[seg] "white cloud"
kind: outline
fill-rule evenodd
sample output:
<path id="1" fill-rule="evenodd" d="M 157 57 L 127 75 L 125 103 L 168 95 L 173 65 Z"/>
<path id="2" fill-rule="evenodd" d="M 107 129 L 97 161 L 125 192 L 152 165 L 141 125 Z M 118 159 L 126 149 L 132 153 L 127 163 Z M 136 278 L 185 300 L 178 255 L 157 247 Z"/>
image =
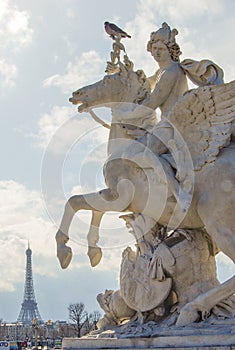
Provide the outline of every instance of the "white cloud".
<path id="1" fill-rule="evenodd" d="M 12 87 L 15 85 L 15 81 L 17 76 L 17 67 L 13 64 L 11 64 L 7 63 L 5 59 L 1 59 L 0 57 L 0 82 L 2 80 L 1 85 L 2 85 L 2 87 L 8 86 L 6 87 Z M 2 78 L 1 80 L 1 76 Z"/>
<path id="2" fill-rule="evenodd" d="M 33 30 L 30 26 L 29 21 L 29 14 L 25 11 L 21 11 L 14 5 L 12 1 L 8 0 L 0 0 L 0 29 L 0 39 L 2 48 L 10 46 L 12 51 L 14 51 L 29 44 L 32 40 Z"/>
<path id="3" fill-rule="evenodd" d="M 107 133 L 101 132 L 95 135 L 94 130 L 97 126 L 89 115 L 83 113 L 82 115 L 77 115 L 77 118 L 70 118 L 76 114 L 76 107 L 54 106 L 49 114 L 47 113 L 41 116 L 38 124 L 39 130 L 37 136 L 39 147 L 46 148 L 50 141 L 50 151 L 57 153 L 62 153 L 84 134 L 88 134 L 93 129 L 93 139 L 99 139 L 104 138 L 103 133 L 107 139 Z M 45 79 L 43 83 L 43 87 L 48 87 L 55 86 L 60 88 L 63 93 L 70 93 L 80 87 L 95 82 L 103 77 L 105 68 L 105 62 L 96 51 L 92 50 L 87 52 L 82 53 L 80 57 L 75 59 L 75 61 L 68 63 L 64 74 L 56 74 Z M 65 36 L 63 40 L 67 40 Z"/>
<path id="4" fill-rule="evenodd" d="M 96 51 L 89 51 L 83 53 L 80 57 L 75 60 L 75 62 L 69 62 L 66 69 L 65 73 L 61 75 L 57 74 L 47 78 L 43 83 L 44 87 L 55 86 L 59 87 L 64 93 L 70 92 L 86 84 L 94 82 L 101 78 L 105 69 L 105 62 L 99 55 Z"/>
<path id="5" fill-rule="evenodd" d="M 16 63 L 16 55 L 20 50 L 28 45 L 32 42 L 33 30 L 30 26 L 29 21 L 29 14 L 25 11 L 21 11 L 9 0 L 0 0 L 0 40 L 1 44 L 0 51 L 0 84 L 2 88 L 6 87 L 10 88 L 14 86 L 17 76 L 18 69 Z"/>
<path id="6" fill-rule="evenodd" d="M 11 225 L 11 223 L 17 224 L 21 223 L 24 218 L 20 212 L 17 212 L 17 209 L 21 207 L 23 212 L 27 208 L 28 204 L 33 204 L 28 208 L 28 213 L 30 217 L 34 215 L 38 210 L 39 204 L 39 200 L 36 192 L 32 191 L 32 192 L 28 191 L 24 186 L 13 181 L 2 181 L 0 184 L 0 189 L 1 193 L 0 200 L 0 206 L 1 226 L 6 224 Z"/>
<path id="7" fill-rule="evenodd" d="M 55 275 L 55 268 L 52 263 L 49 271 L 45 263 L 47 259 L 53 258 L 55 254 L 54 239 L 52 233 L 55 229 L 50 221 L 46 217 L 40 192 L 28 190 L 25 186 L 14 181 L 0 181 L 0 243 L 1 247 L 0 262 L 1 275 L 0 288 L 1 291 L 6 290 L 13 291 L 16 283 L 22 281 L 22 272 L 25 268 L 25 257 L 24 253 L 27 247 L 29 241 L 35 255 L 41 258 L 41 264 L 37 266 L 36 270 L 38 274 L 46 274 Z"/>
<path id="8" fill-rule="evenodd" d="M 64 106 L 53 106 L 50 112 L 42 115 L 38 122 L 38 130 L 37 134 L 30 135 L 36 140 L 36 145 L 39 147 L 55 154 L 66 154 L 75 143 L 78 143 L 77 147 L 79 147 L 79 142 L 84 142 L 85 137 L 89 145 L 89 143 L 95 140 L 102 142 L 108 139 L 107 129 L 99 127 L 89 114 L 85 113 L 80 114 L 76 113 L 76 109 L 74 107 Z"/>
<path id="9" fill-rule="evenodd" d="M 36 146 L 46 151 L 47 153 L 51 153 L 55 155 L 65 155 L 69 158 L 69 152 L 76 147 L 77 152 L 88 152 L 84 161 L 92 161 L 94 158 L 94 152 L 102 153 L 104 148 L 107 148 L 107 145 L 109 130 L 96 123 L 88 113 L 76 113 L 76 108 L 67 106 L 53 106 L 49 112 L 40 116 L 38 123 L 38 131 L 34 134 L 29 134 L 35 141 Z M 98 109 L 97 114 L 102 118 L 107 118 L 107 112 L 105 117 L 101 110 Z M 92 151 L 90 147 L 88 147 L 92 145 Z M 104 156 L 106 156 L 106 151 Z"/>
<path id="10" fill-rule="evenodd" d="M 42 148 L 46 148 L 53 137 L 56 133 L 58 129 L 68 121 L 74 113 L 74 111 L 72 107 L 66 106 L 53 106 L 50 112 L 51 113 L 46 113 L 41 116 L 38 122 L 38 132 L 36 136 L 38 146 Z M 57 141 L 57 145 L 59 146 L 60 142 L 61 141 Z"/>
<path id="11" fill-rule="evenodd" d="M 66 14 L 66 15 L 68 18 L 69 19 L 75 18 L 75 14 L 73 10 L 74 9 L 68 8 L 67 7 Z"/>
<path id="12" fill-rule="evenodd" d="M 196 1 L 180 0 L 171 0 L 167 1 L 155 0 L 141 0 L 139 4 L 141 11 L 146 6 L 152 12 L 152 16 L 154 15 L 155 19 L 160 17 L 166 20 L 164 21 L 171 21 L 175 23 L 184 22 L 190 20 L 192 22 L 196 16 L 197 17 L 202 16 L 205 12 L 209 12 L 210 14 L 214 13 L 215 14 L 220 12 L 221 8 L 220 2 L 217 0 L 213 1 L 213 6 L 211 6 L 210 0 L 200 0 Z"/>

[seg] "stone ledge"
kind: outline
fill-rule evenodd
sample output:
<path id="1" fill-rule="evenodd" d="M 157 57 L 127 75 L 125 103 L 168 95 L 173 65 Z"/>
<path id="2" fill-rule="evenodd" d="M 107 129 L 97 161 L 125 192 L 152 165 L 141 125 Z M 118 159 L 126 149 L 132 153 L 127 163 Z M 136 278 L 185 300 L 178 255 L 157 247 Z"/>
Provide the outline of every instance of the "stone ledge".
<path id="1" fill-rule="evenodd" d="M 169 336 L 165 337 L 163 336 L 151 338 L 127 338 L 123 339 L 111 338 L 100 338 L 96 339 L 82 338 L 63 338 L 62 348 L 65 350 L 90 349 L 129 349 L 127 350 L 136 349 L 159 349 L 157 350 L 165 349 L 184 350 L 188 349 L 197 350 L 235 350 L 235 335 L 221 335 L 221 334 L 217 336 L 213 335 L 205 335 Z"/>

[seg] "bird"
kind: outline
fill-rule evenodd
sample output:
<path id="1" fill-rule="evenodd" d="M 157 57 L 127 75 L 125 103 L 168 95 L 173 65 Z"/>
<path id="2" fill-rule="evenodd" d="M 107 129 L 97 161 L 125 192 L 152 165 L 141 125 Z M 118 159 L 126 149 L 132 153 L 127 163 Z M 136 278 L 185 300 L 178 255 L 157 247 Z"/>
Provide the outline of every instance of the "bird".
<path id="1" fill-rule="evenodd" d="M 104 25 L 106 33 L 109 34 L 112 39 L 115 40 L 116 37 L 121 36 L 122 38 L 126 38 L 126 37 L 130 38 L 132 37 L 116 25 L 107 21 L 103 23 L 105 24 Z"/>

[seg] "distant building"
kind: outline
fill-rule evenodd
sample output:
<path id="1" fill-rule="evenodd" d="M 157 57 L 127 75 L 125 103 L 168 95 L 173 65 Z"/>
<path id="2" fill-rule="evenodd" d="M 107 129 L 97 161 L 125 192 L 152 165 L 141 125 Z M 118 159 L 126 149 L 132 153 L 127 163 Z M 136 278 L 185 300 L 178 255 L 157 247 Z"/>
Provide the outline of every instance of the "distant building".
<path id="1" fill-rule="evenodd" d="M 61 321 L 51 322 L 51 320 L 49 324 L 48 322 L 39 324 L 37 328 L 37 337 L 38 343 L 42 343 L 51 347 L 55 345 L 56 343 L 61 342 L 62 337 L 76 337 L 77 333 L 75 327 L 71 324 L 65 321 Z M 15 323 L 7 323 L 3 322 L 5 323 L 0 323 L 0 341 L 26 341 L 32 344 L 35 343 L 35 329 L 32 324 L 23 324 L 19 322 Z"/>

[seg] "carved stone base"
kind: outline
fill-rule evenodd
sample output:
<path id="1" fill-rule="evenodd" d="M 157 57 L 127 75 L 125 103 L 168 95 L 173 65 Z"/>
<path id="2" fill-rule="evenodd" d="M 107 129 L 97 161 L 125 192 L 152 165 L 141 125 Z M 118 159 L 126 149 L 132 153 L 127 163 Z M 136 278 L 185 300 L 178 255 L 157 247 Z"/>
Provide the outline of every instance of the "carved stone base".
<path id="1" fill-rule="evenodd" d="M 174 349 L 181 350 L 185 349 L 200 350 L 235 350 L 235 329 L 234 325 L 214 325 L 207 328 L 204 323 L 204 327 L 196 325 L 191 327 L 183 328 L 176 327 L 165 329 L 159 329 L 156 335 L 156 328 L 150 337 L 147 337 L 143 335 L 129 335 L 127 339 L 124 335 L 120 335 L 114 329 L 97 334 L 95 332 L 87 337 L 79 338 L 64 338 L 63 341 L 62 346 L 64 350 L 89 349 L 159 349 L 167 349 L 169 350 Z"/>
<path id="2" fill-rule="evenodd" d="M 172 337 L 172 339 L 159 337 L 161 338 L 145 338 L 123 339 L 111 339 L 107 338 L 99 339 L 68 339 L 68 338 L 63 341 L 63 349 L 69 350 L 76 349 L 126 349 L 130 350 L 141 349 L 156 349 L 161 350 L 165 349 L 172 350 L 223 350 L 235 350 L 235 345 L 212 345 L 206 346 L 203 344 L 207 338 L 202 336 L 198 342 L 199 339 L 189 339 L 188 337 L 185 339 L 181 337 Z M 182 344 L 178 346 L 177 343 L 182 343 L 183 339 L 187 344 L 189 340 L 193 344 L 189 345 L 185 345 Z M 204 341 L 201 345 L 200 341 Z M 225 338 L 221 341 L 224 342 Z M 210 342 L 213 339 L 209 339 Z M 233 343 L 235 340 L 233 338 Z"/>

